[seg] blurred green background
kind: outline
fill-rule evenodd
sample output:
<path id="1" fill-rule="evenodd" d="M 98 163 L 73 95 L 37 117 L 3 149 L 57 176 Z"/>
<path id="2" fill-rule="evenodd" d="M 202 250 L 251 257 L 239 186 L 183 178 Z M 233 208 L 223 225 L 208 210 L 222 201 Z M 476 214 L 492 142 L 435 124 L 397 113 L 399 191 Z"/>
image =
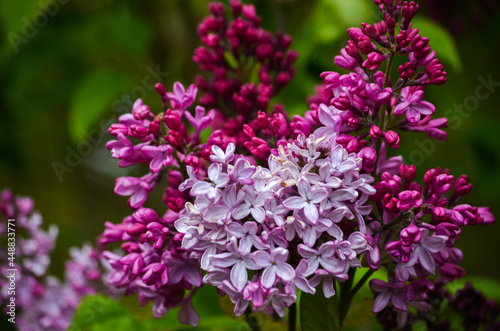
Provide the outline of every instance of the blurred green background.
<path id="1" fill-rule="evenodd" d="M 158 79 L 170 89 L 176 80 L 188 85 L 193 82 L 197 67 L 192 60 L 193 51 L 200 43 L 196 33 L 196 26 L 207 13 L 208 1 L 192 0 L 145 1 L 119 0 L 1 0 L 0 8 L 0 187 L 8 186 L 17 194 L 33 196 L 46 224 L 56 223 L 61 231 L 53 257 L 52 271 L 61 277 L 68 248 L 96 238 L 103 230 L 105 221 L 117 222 L 130 213 L 125 198 L 113 195 L 114 178 L 128 174 L 142 174 L 141 169 L 120 169 L 105 147 L 105 141 L 112 139 L 105 129 L 122 113 L 129 111 L 133 101 L 140 96 L 157 113 L 161 108 L 161 101 L 151 87 Z M 437 107 L 436 116 L 446 113 L 450 116 L 449 142 L 433 143 L 422 134 L 403 134 L 400 152 L 407 162 L 418 163 L 420 179 L 428 167 L 449 167 L 454 175 L 468 174 L 474 186 L 465 203 L 491 207 L 494 214 L 499 218 L 500 162 L 500 144 L 496 141 L 500 119 L 500 67 L 499 63 L 500 27 L 500 7 L 496 1 L 428 1 L 423 1 L 415 23 L 430 40 L 448 73 L 448 84 L 429 87 L 426 97 Z M 339 69 L 333 64 L 333 58 L 347 42 L 347 27 L 379 21 L 378 13 L 371 0 L 260 0 L 254 2 L 266 28 L 285 31 L 294 37 L 294 47 L 300 54 L 295 79 L 278 97 L 290 112 L 303 113 L 307 108 L 306 97 L 312 93 L 322 71 Z M 457 244 L 464 252 L 463 266 L 468 274 L 500 278 L 500 266 L 496 252 L 500 227 L 498 225 L 465 228 Z M 482 84 L 480 77 L 497 82 L 476 94 L 476 89 Z"/>

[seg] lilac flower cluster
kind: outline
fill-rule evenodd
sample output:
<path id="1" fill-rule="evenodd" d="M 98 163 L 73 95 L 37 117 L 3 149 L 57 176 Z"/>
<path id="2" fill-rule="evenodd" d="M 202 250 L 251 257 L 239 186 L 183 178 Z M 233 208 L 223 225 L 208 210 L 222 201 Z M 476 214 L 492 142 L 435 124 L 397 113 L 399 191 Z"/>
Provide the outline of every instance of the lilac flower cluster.
<path id="1" fill-rule="evenodd" d="M 385 18 L 374 26 L 363 23 L 361 28 L 349 28 L 349 43 L 334 60 L 336 64 L 350 72 L 344 75 L 329 71 L 322 74 L 324 85 L 318 95 L 310 99 L 312 109 L 290 121 L 282 105 L 268 111 L 269 100 L 292 74 L 293 52 L 286 53 L 290 40 L 280 34 L 275 38 L 261 28 L 253 6 L 231 0 L 232 22 L 226 20 L 223 5 L 210 4 L 212 15 L 200 24 L 199 31 L 205 46 L 195 51 L 195 61 L 212 74 L 209 79 L 198 78 L 197 82 L 204 94 L 199 103 L 215 108 L 209 111 L 195 103 L 198 87 L 192 84 L 187 90 L 177 81 L 171 93 L 160 83 L 155 86 L 163 101 L 163 112 L 155 115 L 141 100 L 137 100 L 130 114 L 123 115 L 108 131 L 117 138 L 106 145 L 122 167 L 142 163 L 150 168 L 143 177 L 121 177 L 116 180 L 115 194 L 128 197 L 133 213 L 118 224 L 108 222 L 99 243 L 104 247 L 117 243 L 121 245 L 121 251 L 106 250 L 103 255 L 113 269 L 107 281 L 129 294 L 137 293 L 143 305 L 152 302 L 154 316 L 160 317 L 173 307 L 181 307 L 178 318 L 181 322 L 197 326 L 199 319 L 190 301 L 199 287 L 207 283 L 231 298 L 237 316 L 254 310 L 285 317 L 286 308 L 296 303 L 298 290 L 313 294 L 321 283 L 326 298 L 336 295 L 336 282 L 342 283 L 341 322 L 356 291 L 382 266 L 389 271 L 387 280 L 373 279 L 369 283 L 376 296 L 372 312 L 383 314 L 388 306 L 397 312 L 399 325 L 406 324 L 409 306 L 420 314 L 428 313 L 434 289 L 463 275 L 461 251 L 454 246 L 463 226 L 494 223 L 494 218 L 487 207 L 473 207 L 460 201 L 472 188 L 467 176 L 453 177 L 448 170 L 438 168 L 427 170 L 422 184 L 416 182 L 416 166 L 403 164 L 402 156 L 387 157 L 386 147 L 400 148 L 399 130 L 425 132 L 434 139 L 446 140 L 447 118 L 432 119 L 436 108 L 424 98 L 425 87 L 445 83 L 446 73 L 426 39 L 410 23 L 419 6 L 413 2 L 374 0 Z M 149 193 L 161 186 L 166 211 L 161 215 L 146 205 Z M 390 77 L 394 56 L 407 56 L 409 61 L 399 67 L 397 78 Z M 355 271 L 364 266 L 368 269 L 357 285 L 353 286 Z M 248 72 L 259 72 L 259 86 L 249 83 Z M 214 129 L 205 142 L 201 133 L 209 127 Z M 387 65 L 385 72 L 378 70 L 383 62 Z"/>
<path id="2" fill-rule="evenodd" d="M 321 104 L 333 106 L 342 116 L 341 133 L 365 132 L 348 137 L 341 135 L 337 138 L 349 151 L 358 153 L 361 149 L 373 147 L 375 142 L 382 140 L 388 145 L 395 149 L 399 148 L 400 139 L 395 129 L 403 130 L 425 132 L 433 139 L 446 140 L 448 135 L 441 129 L 446 127 L 448 123 L 446 118 L 431 119 L 435 111 L 435 106 L 423 99 L 425 90 L 428 85 L 438 85 L 446 82 L 446 73 L 429 44 L 429 39 L 420 35 L 418 29 L 412 27 L 411 20 L 420 6 L 412 2 L 376 0 L 384 19 L 373 25 L 363 23 L 361 28 L 348 28 L 349 40 L 347 46 L 341 50 L 341 54 L 335 57 L 335 63 L 340 67 L 351 72 L 342 75 L 332 71 L 323 72 L 324 85 L 317 95 L 310 99 L 311 109 L 302 117 L 297 114 L 294 118 L 293 128 L 307 134 L 311 133 L 318 125 L 328 125 L 320 118 Z M 407 56 L 409 61 L 398 67 L 398 77 L 390 77 L 390 69 L 396 56 Z M 386 63 L 386 72 L 379 70 Z M 369 158 L 376 159 L 372 150 Z"/>
<path id="3" fill-rule="evenodd" d="M 275 36 L 261 27 L 261 19 L 256 13 L 255 6 L 243 4 L 238 0 L 230 0 L 232 20 L 228 21 L 223 3 L 210 3 L 209 8 L 212 15 L 205 18 L 198 26 L 198 32 L 204 45 L 196 49 L 193 59 L 209 77 L 204 77 L 200 75 L 196 78 L 196 84 L 204 93 L 199 102 L 206 107 L 213 107 L 221 111 L 230 118 L 237 114 L 241 115 L 245 123 L 255 118 L 257 111 L 266 111 L 272 98 L 289 82 L 295 73 L 295 69 L 292 65 L 297 57 L 297 52 L 288 49 L 293 39 L 289 36 L 279 33 Z M 256 75 L 255 82 L 252 76 Z"/>
<path id="4" fill-rule="evenodd" d="M 385 264 L 389 271 L 389 283 L 376 279 L 370 281 L 371 289 L 378 293 L 372 310 L 377 313 L 383 310 L 390 301 L 398 313 L 400 325 L 405 325 L 408 312 L 407 306 L 411 306 L 424 313 L 430 310 L 427 293 L 433 290 L 436 284 L 445 284 L 464 275 L 466 271 L 459 266 L 463 255 L 459 248 L 453 247 L 464 225 L 490 224 L 495 220 L 487 207 L 473 207 L 467 204 L 458 204 L 462 197 L 469 193 L 472 187 L 465 175 L 460 176 L 457 180 L 446 170 L 438 168 L 428 170 L 424 176 L 424 187 L 414 181 L 417 167 L 401 164 L 398 175 L 392 175 L 387 172 L 382 174 L 381 181 L 374 185 L 378 192 L 370 197 L 375 203 L 384 222 L 372 222 L 370 225 L 378 239 L 384 232 L 388 239 L 396 236 L 396 240 L 389 240 L 384 247 L 393 262 Z M 430 275 L 435 275 L 438 270 L 440 275 L 434 282 L 428 279 Z"/>
<path id="5" fill-rule="evenodd" d="M 323 282 L 324 293 L 328 297 L 335 295 L 333 280 L 346 280 L 349 267 L 362 267 L 358 257 L 368 251 L 367 260 L 375 266 L 379 261 L 378 250 L 370 245 L 372 238 L 365 235 L 365 227 L 363 216 L 370 212 L 371 206 L 366 204 L 369 195 L 375 193 L 370 175 L 359 173 L 361 160 L 330 139 L 300 136 L 295 142 L 279 148 L 279 155 L 269 157 L 269 168 L 253 165 L 242 156 L 234 154 L 234 145 L 230 144 L 225 152 L 214 145 L 208 175 L 208 181 L 193 176 L 182 184 L 181 189 L 191 189 L 190 194 L 196 198 L 194 202 L 186 204 L 186 213 L 175 222 L 176 229 L 184 234 L 182 246 L 191 250 L 199 256 L 201 268 L 207 272 L 204 281 L 229 295 L 235 306 L 236 315 L 243 314 L 251 301 L 253 310 L 274 312 L 283 317 L 288 306 L 296 301 L 296 289 L 315 294 L 315 287 Z M 340 224 L 349 235 L 345 235 L 338 223 L 345 219 L 358 221 Z"/>
<path id="6" fill-rule="evenodd" d="M 54 248 L 59 229 L 52 224 L 47 232 L 41 228 L 43 221 L 41 215 L 34 210 L 34 201 L 28 197 L 14 196 L 8 188 L 1 192 L 0 205 L 1 222 L 0 227 L 0 238 L 7 238 L 7 219 L 15 219 L 16 233 L 16 251 L 14 257 L 14 267 L 9 266 L 7 250 L 0 250 L 0 263 L 2 267 L 2 274 L 7 275 L 7 269 L 15 269 L 16 279 L 15 298 L 17 314 L 16 323 L 20 330 L 34 331 L 49 330 L 67 330 L 71 323 L 76 308 L 84 296 L 96 293 L 99 286 L 102 270 L 97 251 L 87 244 L 80 249 L 75 247 L 70 250 L 71 260 L 66 261 L 66 270 L 65 279 L 62 284 L 56 277 L 46 275 L 50 262 L 50 254 Z M 0 303 L 6 308 L 10 296 L 8 292 L 9 284 L 3 277 L 0 281 Z"/>

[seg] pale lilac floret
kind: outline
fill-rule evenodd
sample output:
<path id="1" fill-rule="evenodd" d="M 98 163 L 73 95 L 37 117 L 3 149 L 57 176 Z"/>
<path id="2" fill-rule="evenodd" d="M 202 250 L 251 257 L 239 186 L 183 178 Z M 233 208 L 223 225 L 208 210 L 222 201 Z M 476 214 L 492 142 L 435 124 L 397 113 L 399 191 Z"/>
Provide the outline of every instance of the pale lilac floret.
<path id="1" fill-rule="evenodd" d="M 377 313 L 381 311 L 386 307 L 389 302 L 392 302 L 395 308 L 402 311 L 407 311 L 406 296 L 406 285 L 403 283 L 387 283 L 381 280 L 377 279 L 372 279 L 369 284 L 371 288 L 374 292 L 379 293 L 376 298 L 372 309 L 373 313 Z"/>
<path id="2" fill-rule="evenodd" d="M 258 251 L 253 254 L 253 260 L 260 268 L 264 268 L 261 279 L 262 285 L 267 288 L 271 288 L 275 284 L 276 276 L 286 282 L 292 281 L 295 276 L 295 272 L 292 266 L 287 263 L 288 254 L 289 252 L 285 248 L 277 247 L 272 250 L 270 255 L 267 251 Z"/>
<path id="3" fill-rule="evenodd" d="M 319 216 L 318 207 L 315 205 L 327 198 L 328 194 L 327 190 L 323 188 L 311 188 L 311 186 L 307 180 L 300 178 L 297 185 L 299 196 L 294 196 L 290 197 L 283 202 L 283 206 L 291 210 L 304 210 L 304 213 L 308 221 L 313 225 L 317 223 Z"/>
<path id="4" fill-rule="evenodd" d="M 206 181 L 199 181 L 194 184 L 191 190 L 191 195 L 195 196 L 199 196 L 206 195 L 210 199 L 219 198 L 221 193 L 220 189 L 225 187 L 229 181 L 229 176 L 222 172 L 222 165 L 217 163 L 213 163 L 209 168 L 207 172 L 210 182 Z"/>
<path id="5" fill-rule="evenodd" d="M 165 166 L 170 166 L 173 162 L 173 157 L 172 153 L 174 152 L 173 148 L 169 145 L 152 146 L 148 145 L 149 146 L 144 146 L 141 150 L 143 154 L 153 159 L 150 163 L 150 170 L 154 173 L 158 172 Z"/>
<path id="6" fill-rule="evenodd" d="M 198 133 L 204 130 L 210 125 L 213 120 L 215 116 L 215 111 L 216 110 L 212 109 L 205 115 L 206 111 L 204 107 L 198 106 L 195 109 L 195 117 L 192 116 L 190 112 L 186 111 L 184 113 L 186 117 L 189 122 L 195 129 Z"/>
<path id="7" fill-rule="evenodd" d="M 107 148 L 111 150 L 111 154 L 113 158 L 116 158 L 121 159 L 129 157 L 133 152 L 134 151 L 134 147 L 132 143 L 124 134 L 118 132 L 117 136 L 118 140 L 112 140 L 108 142 L 107 141 L 106 148 Z"/>
<path id="8" fill-rule="evenodd" d="M 399 116 L 405 113 L 407 118 L 411 123 L 417 123 L 420 119 L 421 115 L 432 115 L 435 111 L 435 107 L 429 102 L 422 100 L 424 91 L 422 90 L 416 90 L 411 87 L 406 87 L 401 90 L 401 101 L 394 109 L 394 114 Z"/>
<path id="9" fill-rule="evenodd" d="M 151 189 L 150 185 L 147 180 L 143 178 L 129 177 L 121 177 L 116 180 L 115 187 L 115 193 L 122 196 L 132 196 L 129 200 L 129 204 L 131 208 L 139 208 L 144 203 L 147 198 L 147 196 Z"/>
<path id="10" fill-rule="evenodd" d="M 233 143 L 229 143 L 227 147 L 225 152 L 218 146 L 216 145 L 212 146 L 212 149 L 213 155 L 210 156 L 210 160 L 215 163 L 220 163 L 225 165 L 233 160 L 235 156 L 234 153 L 235 149 L 235 145 Z"/>
<path id="11" fill-rule="evenodd" d="M 231 267 L 230 278 L 231 282 L 238 291 L 242 291 L 248 280 L 248 274 L 247 269 L 254 270 L 259 269 L 259 266 L 254 261 L 251 254 L 242 254 L 238 249 L 236 238 L 233 237 L 227 245 L 227 251 L 210 257 L 211 267 L 219 267 L 226 268 Z"/>
<path id="12" fill-rule="evenodd" d="M 303 244 L 298 244 L 298 251 L 301 256 L 306 260 L 308 264 L 308 268 L 304 275 L 308 276 L 312 274 L 317 270 L 320 265 L 331 274 L 338 274 L 343 273 L 345 269 L 345 265 L 334 257 L 335 247 L 333 242 L 328 242 L 323 244 L 316 250 L 307 246 Z"/>
<path id="13" fill-rule="evenodd" d="M 191 84 L 186 92 L 185 87 L 179 82 L 174 82 L 174 91 L 166 94 L 171 103 L 172 108 L 179 111 L 179 116 L 183 116 L 184 112 L 194 101 L 196 97 L 198 89 L 196 85 Z"/>
<path id="14" fill-rule="evenodd" d="M 422 267 L 430 273 L 433 274 L 435 273 L 435 261 L 431 253 L 438 253 L 445 245 L 448 239 L 447 237 L 441 235 L 437 235 L 429 236 L 429 230 L 421 227 L 421 236 L 420 240 L 416 245 L 411 253 L 410 258 L 408 262 L 403 265 L 406 267 L 410 267 L 414 266 L 418 261 Z"/>

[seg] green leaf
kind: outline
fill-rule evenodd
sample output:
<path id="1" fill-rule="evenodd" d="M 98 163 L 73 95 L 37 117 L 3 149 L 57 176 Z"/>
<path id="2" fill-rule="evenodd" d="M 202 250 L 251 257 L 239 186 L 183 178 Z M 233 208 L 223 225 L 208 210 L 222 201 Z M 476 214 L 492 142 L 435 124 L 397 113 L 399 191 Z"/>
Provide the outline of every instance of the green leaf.
<path id="1" fill-rule="evenodd" d="M 84 331 L 82 330 L 95 331 L 122 330 L 145 330 L 142 326 L 127 309 L 117 302 L 102 295 L 88 296 L 84 299 L 76 311 L 73 319 L 73 323 L 69 329 L 71 331 Z"/>
<path id="2" fill-rule="evenodd" d="M 224 57 L 228 64 L 231 68 L 236 69 L 240 66 L 238 66 L 238 62 L 237 60 L 232 53 L 233 52 L 228 51 L 224 51 Z"/>
<path id="3" fill-rule="evenodd" d="M 302 330 L 305 331 L 327 330 L 334 331 L 340 330 L 338 295 L 336 295 L 328 299 L 323 294 L 322 286 L 319 286 L 315 295 L 306 293 L 302 293 L 300 303 L 300 317 Z"/>
<path id="4" fill-rule="evenodd" d="M 412 21 L 412 27 L 419 29 L 421 35 L 429 38 L 429 43 L 436 52 L 438 58 L 442 59 L 450 64 L 455 71 L 461 72 L 462 68 L 462 64 L 454 41 L 452 37 L 448 31 L 439 25 L 426 18 L 416 17 Z"/>
<path id="5" fill-rule="evenodd" d="M 117 96 L 129 88 L 132 84 L 127 76 L 117 72 L 103 70 L 94 72 L 87 76 L 79 86 L 72 98 L 69 113 L 69 125 L 71 137 L 75 142 L 85 138 L 85 131 L 90 130 L 103 115 L 111 109 L 114 102 L 122 100 Z"/>
<path id="6" fill-rule="evenodd" d="M 372 299 L 365 299 L 358 304 L 351 308 L 348 312 L 343 322 L 343 325 L 346 326 L 358 327 L 370 322 L 375 318 L 375 314 L 372 313 L 372 309 L 374 300 Z"/>

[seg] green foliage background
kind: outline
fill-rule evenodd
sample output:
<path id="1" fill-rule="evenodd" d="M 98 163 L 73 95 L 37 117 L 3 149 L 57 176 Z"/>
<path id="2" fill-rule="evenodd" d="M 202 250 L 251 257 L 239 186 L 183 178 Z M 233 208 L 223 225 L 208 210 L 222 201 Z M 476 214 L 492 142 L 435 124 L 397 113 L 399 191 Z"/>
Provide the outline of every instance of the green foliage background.
<path id="1" fill-rule="evenodd" d="M 189 86 L 198 68 L 191 60 L 194 49 L 201 43 L 196 34 L 196 25 L 208 13 L 206 0 L 157 0 L 143 1 L 121 0 L 0 0 L 0 187 L 8 186 L 17 194 L 33 196 L 46 224 L 55 223 L 61 228 L 51 269 L 54 274 L 62 276 L 68 248 L 96 238 L 103 230 L 105 221 L 117 222 L 130 213 L 125 198 L 113 195 L 114 180 L 117 176 L 141 174 L 141 168 L 119 169 L 103 145 L 111 138 L 101 127 L 116 120 L 117 115 L 129 110 L 130 104 L 137 97 L 141 97 L 157 112 L 161 107 L 161 99 L 150 89 L 143 95 L 146 77 L 156 70 L 163 72 L 162 81 L 168 88 L 177 80 Z M 260 0 L 254 2 L 266 28 L 285 31 L 294 37 L 294 46 L 300 53 L 295 80 L 278 96 L 291 113 L 302 113 L 307 109 L 306 98 L 321 81 L 318 75 L 323 71 L 337 69 L 332 59 L 347 42 L 347 27 L 379 21 L 378 13 L 371 0 Z M 487 10 L 482 1 L 454 3 L 454 10 L 467 28 L 455 35 L 457 21 L 452 24 L 450 17 L 440 16 L 431 10 L 433 3 L 427 0 L 422 6 L 415 23 L 430 40 L 447 70 L 449 81 L 444 86 L 430 87 L 425 96 L 437 106 L 436 116 L 442 114 L 474 96 L 480 77 L 500 82 L 498 55 L 500 41 L 499 10 Z M 432 144 L 424 135 L 403 134 L 400 152 L 408 163 L 422 147 L 434 151 L 425 156 L 417 174 L 421 178 L 428 167 L 449 167 L 453 175 L 468 174 L 474 186 L 466 201 L 472 205 L 489 205 L 496 216 L 500 216 L 499 191 L 500 144 L 497 137 L 499 122 L 500 86 L 496 86 L 487 98 L 478 102 L 477 110 L 454 114 L 453 128 L 448 128 L 449 142 Z M 496 252 L 500 227 L 498 223 L 488 227 L 470 227 L 463 232 L 457 244 L 464 252 L 463 265 L 470 276 L 500 278 L 500 268 Z M 103 132 L 100 144 L 85 138 L 85 132 Z M 69 166 L 58 176 L 53 168 L 56 164 Z M 73 154 L 80 149 L 87 156 L 79 158 Z M 161 195 L 152 204 L 161 209 Z M 91 149 L 82 149 L 87 140 Z"/>

